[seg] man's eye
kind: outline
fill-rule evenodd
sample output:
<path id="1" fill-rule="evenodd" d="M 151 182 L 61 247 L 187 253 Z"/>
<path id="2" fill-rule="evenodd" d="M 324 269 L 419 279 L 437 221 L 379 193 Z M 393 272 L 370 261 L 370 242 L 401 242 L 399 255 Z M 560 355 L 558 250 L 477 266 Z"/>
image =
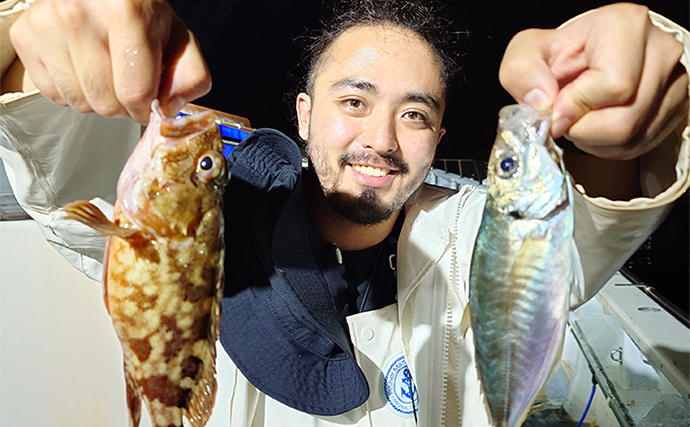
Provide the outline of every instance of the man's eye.
<path id="1" fill-rule="evenodd" d="M 345 101 L 346 106 L 350 108 L 357 109 L 361 107 L 362 107 L 363 104 L 362 101 L 355 99 L 350 99 Z"/>
<path id="2" fill-rule="evenodd" d="M 417 121 L 426 124 L 428 124 L 429 121 L 427 117 L 423 114 L 416 111 L 410 111 L 405 113 L 404 117 L 409 120 L 413 121 Z"/>

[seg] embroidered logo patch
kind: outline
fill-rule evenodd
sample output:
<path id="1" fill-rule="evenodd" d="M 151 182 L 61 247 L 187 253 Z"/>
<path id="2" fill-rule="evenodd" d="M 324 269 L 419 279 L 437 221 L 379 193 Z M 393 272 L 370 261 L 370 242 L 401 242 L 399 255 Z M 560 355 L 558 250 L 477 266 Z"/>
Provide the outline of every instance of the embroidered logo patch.
<path id="1" fill-rule="evenodd" d="M 416 387 L 410 373 L 403 353 L 401 352 L 392 357 L 387 363 L 383 371 L 384 374 L 382 390 L 387 403 L 386 406 L 390 411 L 399 416 L 405 418 L 412 417 L 414 413 L 419 411 L 419 398 Z"/>

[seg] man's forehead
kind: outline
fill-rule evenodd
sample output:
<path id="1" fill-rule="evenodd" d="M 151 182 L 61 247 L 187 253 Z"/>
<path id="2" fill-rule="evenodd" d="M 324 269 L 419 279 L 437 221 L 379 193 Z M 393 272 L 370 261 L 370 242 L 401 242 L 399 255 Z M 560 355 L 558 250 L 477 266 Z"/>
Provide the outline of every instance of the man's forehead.
<path id="1" fill-rule="evenodd" d="M 408 29 L 388 24 L 380 24 L 376 25 L 359 25 L 346 30 L 333 41 L 326 54 L 336 60 L 354 56 L 363 61 L 376 61 L 383 55 L 395 57 L 403 53 L 411 46 L 427 51 L 429 55 L 433 56 L 432 50 L 421 36 Z"/>
<path id="2" fill-rule="evenodd" d="M 330 75 L 334 74 L 347 75 L 351 73 L 350 78 L 362 77 L 357 73 L 365 75 L 369 72 L 384 67 L 393 67 L 382 71 L 401 72 L 396 66 L 408 71 L 415 70 L 423 80 L 434 82 L 432 86 L 438 86 L 438 95 L 443 97 L 443 89 L 440 64 L 434 52 L 425 40 L 419 35 L 410 30 L 388 24 L 362 25 L 350 28 L 338 36 L 324 54 L 321 59 L 315 78 L 315 83 L 323 73 Z M 331 84 L 338 83 L 343 77 L 330 81 Z"/>

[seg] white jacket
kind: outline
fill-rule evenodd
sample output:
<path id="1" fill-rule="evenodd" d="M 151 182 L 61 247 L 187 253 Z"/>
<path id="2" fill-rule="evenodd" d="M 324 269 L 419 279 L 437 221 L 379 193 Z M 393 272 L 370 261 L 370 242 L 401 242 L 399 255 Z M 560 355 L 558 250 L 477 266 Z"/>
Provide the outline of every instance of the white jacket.
<path id="1" fill-rule="evenodd" d="M 474 241 L 481 220 L 485 197 L 484 190 L 466 185 L 459 192 L 427 186 L 408 204 L 405 221 L 399 240 L 397 258 L 398 304 L 381 309 L 353 315 L 347 318 L 356 357 L 367 378 L 370 388 L 370 399 L 361 407 L 337 417 L 318 417 L 296 411 L 264 395 L 251 385 L 228 359 L 223 363 L 226 377 L 232 377 L 233 385 L 229 408 L 232 427 L 257 426 L 394 426 L 489 425 L 480 390 L 474 359 L 474 350 L 471 328 L 463 338 L 459 327 L 463 311 L 468 302 L 469 270 Z M 596 260 L 585 265 L 586 295 L 592 296 L 624 262 L 664 216 L 664 209 L 623 214 L 627 221 L 609 221 L 605 211 L 585 201 L 582 195 L 576 194 L 577 243 L 580 253 L 593 252 L 591 258 Z M 392 365 L 403 353 L 417 389 L 417 424 L 412 413 L 408 414 L 410 400 L 396 389 L 387 400 L 383 393 L 384 383 L 392 381 L 396 370 Z M 572 306 L 578 305 L 586 300 L 577 289 L 573 289 Z M 589 240 L 592 233 L 600 236 L 595 240 Z"/>

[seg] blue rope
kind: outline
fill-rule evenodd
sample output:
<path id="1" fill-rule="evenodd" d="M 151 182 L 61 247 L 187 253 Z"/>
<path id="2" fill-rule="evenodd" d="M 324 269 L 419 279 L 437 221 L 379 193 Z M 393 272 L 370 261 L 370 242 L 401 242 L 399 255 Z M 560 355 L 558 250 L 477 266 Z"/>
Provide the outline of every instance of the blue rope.
<path id="1" fill-rule="evenodd" d="M 594 394 L 595 396 L 596 386 L 596 382 L 594 378 L 593 379 L 593 384 L 591 393 L 590 397 L 583 414 L 582 415 L 576 427 L 580 427 L 582 425 L 585 418 L 587 414 L 593 400 Z"/>

